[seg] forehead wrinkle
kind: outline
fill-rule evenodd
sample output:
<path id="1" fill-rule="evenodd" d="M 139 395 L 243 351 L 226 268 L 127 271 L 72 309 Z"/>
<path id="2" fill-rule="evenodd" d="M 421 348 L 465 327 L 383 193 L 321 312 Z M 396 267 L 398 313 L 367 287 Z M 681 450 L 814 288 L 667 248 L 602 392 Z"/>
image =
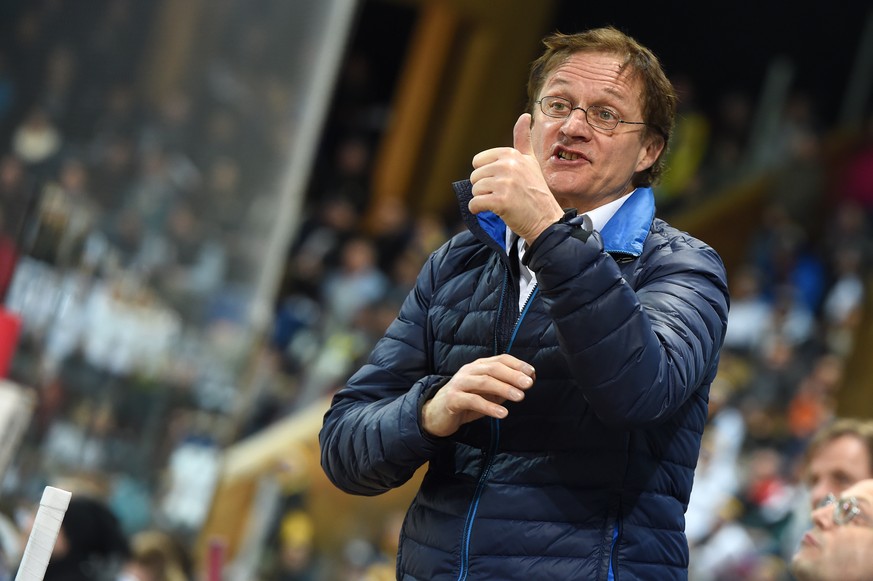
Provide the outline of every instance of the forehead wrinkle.
<path id="1" fill-rule="evenodd" d="M 586 88 L 607 96 L 612 98 L 620 105 L 622 109 L 626 109 L 634 105 L 634 98 L 636 94 L 631 87 L 630 77 L 625 74 L 621 71 L 618 77 L 612 77 L 605 84 L 585 82 L 584 84 Z M 560 71 L 556 70 L 544 85 L 543 89 L 550 88 L 565 89 L 575 84 L 574 80 L 569 79 L 562 75 Z M 615 86 L 618 80 L 620 86 Z"/>
<path id="2" fill-rule="evenodd" d="M 611 85 L 622 85 L 630 95 L 634 93 L 632 85 L 637 77 L 633 68 L 629 66 L 628 59 L 616 54 L 584 51 L 569 54 L 555 66 L 546 76 L 546 85 L 555 80 L 562 80 L 563 73 L 584 78 L 589 81 Z M 613 86 L 609 88 L 616 90 Z M 568 80 L 564 82 L 572 82 Z"/>

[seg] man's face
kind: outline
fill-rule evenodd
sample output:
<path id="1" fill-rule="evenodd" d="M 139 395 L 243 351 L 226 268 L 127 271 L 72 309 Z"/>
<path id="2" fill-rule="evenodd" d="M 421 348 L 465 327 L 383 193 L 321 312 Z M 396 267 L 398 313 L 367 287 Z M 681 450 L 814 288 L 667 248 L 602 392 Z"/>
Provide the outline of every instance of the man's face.
<path id="1" fill-rule="evenodd" d="M 647 169 L 654 163 L 663 146 L 661 137 L 646 137 L 646 126 L 619 123 L 613 131 L 591 127 L 582 110 L 574 110 L 567 119 L 547 117 L 537 105 L 533 113 L 532 140 L 533 152 L 539 162 L 548 185 L 561 205 L 586 211 L 618 198 L 632 191 L 631 179 L 634 173 Z M 621 71 L 621 61 L 611 54 L 585 52 L 572 55 L 554 69 L 544 83 L 537 98 L 554 95 L 569 100 L 573 107 L 587 108 L 596 105 L 610 108 L 624 121 L 642 121 L 642 85 L 640 80 Z"/>
<path id="2" fill-rule="evenodd" d="M 812 505 L 813 509 L 830 493 L 839 496 L 841 492 L 851 485 L 863 479 L 873 478 L 873 466 L 870 466 L 868 451 L 863 441 L 854 435 L 843 435 L 823 445 L 812 457 L 807 467 L 806 474 L 806 481 L 810 491 Z"/>
<path id="3" fill-rule="evenodd" d="M 812 514 L 813 528 L 803 537 L 799 549 L 792 558 L 791 569 L 799 581 L 863 581 L 873 579 L 873 479 L 866 479 L 848 488 L 838 497 L 844 501 L 853 497 L 859 513 L 842 525 L 835 523 L 835 505 L 828 505 L 815 509 Z"/>

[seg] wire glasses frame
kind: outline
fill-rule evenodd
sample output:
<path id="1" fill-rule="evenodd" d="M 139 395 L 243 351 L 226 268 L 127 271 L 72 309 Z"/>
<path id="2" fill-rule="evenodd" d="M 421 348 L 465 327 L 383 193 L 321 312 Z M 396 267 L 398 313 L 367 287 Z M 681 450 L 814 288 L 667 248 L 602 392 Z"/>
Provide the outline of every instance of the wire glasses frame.
<path id="1" fill-rule="evenodd" d="M 613 130 L 620 124 L 653 126 L 666 139 L 665 133 L 661 128 L 649 123 L 640 121 L 628 121 L 621 119 L 618 113 L 607 107 L 594 105 L 586 109 L 580 106 L 573 106 L 571 101 L 562 97 L 552 96 L 545 96 L 535 102 L 546 116 L 554 118 L 566 119 L 576 110 L 582 111 L 585 115 L 586 121 L 593 127 L 605 130 Z"/>
<path id="2" fill-rule="evenodd" d="M 830 492 L 823 500 L 818 503 L 817 508 L 833 506 L 833 520 L 836 525 L 841 526 L 845 525 L 859 517 L 859 520 L 864 522 L 864 526 L 873 527 L 873 520 L 862 512 L 857 497 L 838 498 Z"/>

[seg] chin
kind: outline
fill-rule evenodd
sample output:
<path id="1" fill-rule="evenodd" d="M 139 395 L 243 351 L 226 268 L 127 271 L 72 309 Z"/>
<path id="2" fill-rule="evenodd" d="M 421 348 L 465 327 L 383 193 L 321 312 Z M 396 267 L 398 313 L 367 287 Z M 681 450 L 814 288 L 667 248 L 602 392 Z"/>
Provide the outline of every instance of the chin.
<path id="1" fill-rule="evenodd" d="M 577 182 L 570 182 L 563 180 L 552 180 L 548 182 L 550 191 L 563 207 L 574 207 L 578 204 L 572 201 L 585 197 L 586 188 L 585 184 Z"/>
<path id="2" fill-rule="evenodd" d="M 797 581 L 813 581 L 818 578 L 816 574 L 817 570 L 815 562 L 808 559 L 806 559 L 799 555 L 795 555 L 790 564 L 790 570 Z"/>

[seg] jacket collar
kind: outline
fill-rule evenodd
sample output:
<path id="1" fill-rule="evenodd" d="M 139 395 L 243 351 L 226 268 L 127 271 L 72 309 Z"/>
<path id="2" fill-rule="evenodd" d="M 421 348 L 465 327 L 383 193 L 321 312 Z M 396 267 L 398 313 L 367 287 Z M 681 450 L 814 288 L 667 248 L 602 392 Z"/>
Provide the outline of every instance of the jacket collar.
<path id="1" fill-rule="evenodd" d="M 639 256 L 655 215 L 654 195 L 652 189 L 647 187 L 641 187 L 636 189 L 628 199 L 616 212 L 600 232 L 605 252 Z M 469 180 L 461 180 L 452 184 L 458 199 L 462 218 L 469 229 L 481 239 L 490 245 L 498 245 L 502 250 L 505 241 L 506 225 L 497 215 L 491 212 L 485 212 L 475 215 L 469 211 L 468 204 L 472 196 L 472 185 Z"/>
<path id="2" fill-rule="evenodd" d="M 655 215 L 655 208 L 654 195 L 652 189 L 647 187 L 638 187 L 616 212 L 603 228 L 601 232 L 605 251 L 612 253 L 620 253 L 638 256 L 642 253 L 643 245 L 648 234 Z"/>

